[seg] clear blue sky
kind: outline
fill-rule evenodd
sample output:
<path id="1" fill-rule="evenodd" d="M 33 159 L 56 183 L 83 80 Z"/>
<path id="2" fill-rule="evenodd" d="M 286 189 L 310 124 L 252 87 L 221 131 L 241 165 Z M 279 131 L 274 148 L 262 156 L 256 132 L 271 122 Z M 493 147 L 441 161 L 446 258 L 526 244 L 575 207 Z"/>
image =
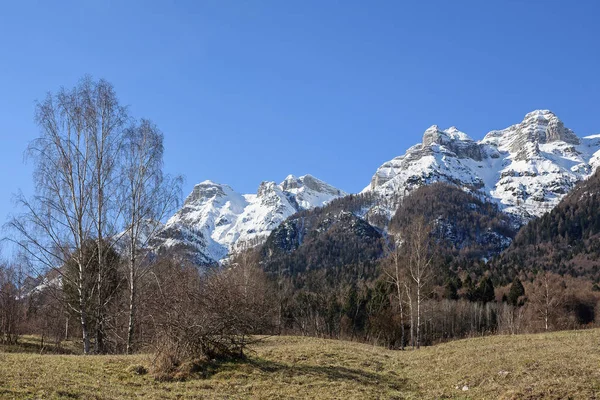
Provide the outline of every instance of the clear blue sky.
<path id="1" fill-rule="evenodd" d="M 600 22 L 600 2 L 594 1 L 355 1 L 113 1 L 4 1 L 0 6 L 0 220 L 12 211 L 11 194 L 20 189 L 31 194 L 31 166 L 23 165 L 23 150 L 38 133 L 33 118 L 35 100 L 62 86 L 73 86 L 85 73 L 112 81 L 122 102 L 129 105 L 134 116 L 151 118 L 166 133 L 166 170 L 186 175 L 185 196 L 197 182 L 207 179 L 229 184 L 240 192 L 254 192 L 262 180 L 281 181 L 288 174 L 312 174 L 347 191 L 357 192 L 367 185 L 377 166 L 419 141 L 424 130 L 431 125 L 456 126 L 478 140 L 490 129 L 502 128 L 520 121 L 526 112 L 539 108 L 550 108 L 580 135 L 600 132 Z"/>

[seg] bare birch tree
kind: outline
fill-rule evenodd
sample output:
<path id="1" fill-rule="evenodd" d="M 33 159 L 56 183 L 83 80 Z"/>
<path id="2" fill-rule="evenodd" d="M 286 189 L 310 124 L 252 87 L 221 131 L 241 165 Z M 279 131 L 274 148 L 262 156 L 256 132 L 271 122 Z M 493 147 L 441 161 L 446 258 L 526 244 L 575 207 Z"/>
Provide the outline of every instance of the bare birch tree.
<path id="1" fill-rule="evenodd" d="M 115 92 L 111 84 L 103 80 L 94 82 L 87 76 L 82 82 L 82 91 L 86 107 L 87 129 L 89 130 L 92 174 L 91 198 L 93 206 L 90 210 L 93 218 L 95 231 L 97 252 L 97 263 L 95 285 L 96 304 L 95 315 L 95 353 L 105 353 L 104 338 L 105 334 L 104 329 L 106 321 L 106 307 L 115 294 L 104 284 L 109 268 L 105 250 L 111 251 L 118 237 L 116 229 L 122 208 L 120 204 L 115 202 L 118 186 L 120 154 L 125 128 L 129 119 L 125 107 L 120 105 Z"/>
<path id="2" fill-rule="evenodd" d="M 540 274 L 533 283 L 528 298 L 529 303 L 533 306 L 534 311 L 544 324 L 544 329 L 548 332 L 552 320 L 557 313 L 558 309 L 564 302 L 565 289 L 562 286 L 562 278 L 558 275 L 546 271 Z"/>
<path id="3" fill-rule="evenodd" d="M 36 120 L 42 135 L 30 144 L 28 153 L 35 163 L 34 177 L 36 193 L 30 200 L 19 194 L 18 201 L 25 210 L 23 214 L 12 219 L 8 224 L 15 235 L 13 239 L 36 264 L 41 275 L 49 270 L 57 271 L 62 282 L 77 290 L 77 308 L 71 300 L 67 305 L 78 314 L 81 324 L 84 353 L 90 353 L 91 325 L 95 330 L 94 341 L 96 353 L 104 353 L 104 328 L 109 317 L 107 307 L 120 287 L 110 284 L 109 277 L 114 268 L 106 257 L 118 242 L 127 239 L 128 263 L 130 297 L 127 350 L 130 351 L 134 333 L 136 288 L 138 280 L 143 277 L 142 266 L 146 248 L 160 226 L 160 221 L 177 205 L 180 194 L 181 178 L 173 179 L 163 174 L 163 136 L 151 122 L 143 120 L 138 124 L 131 124 L 125 107 L 120 105 L 112 85 L 103 80 L 95 81 L 86 76 L 73 90 L 61 89 L 57 95 L 50 94 L 36 108 Z M 76 266 L 77 274 L 65 274 L 63 266 Z M 95 243 L 96 254 L 89 254 L 89 243 Z"/>
<path id="4" fill-rule="evenodd" d="M 126 131 L 123 147 L 123 169 L 121 187 L 121 201 L 124 206 L 125 235 L 128 260 L 129 301 L 127 341 L 126 350 L 129 355 L 133 350 L 135 330 L 137 293 L 140 280 L 150 271 L 146 258 L 148 245 L 155 237 L 161 227 L 160 223 L 172 210 L 178 206 L 181 195 L 181 177 L 174 178 L 163 174 L 163 134 L 148 120 L 141 120 L 141 122 L 132 126 Z"/>
<path id="5" fill-rule="evenodd" d="M 31 199 L 19 194 L 17 200 L 24 210 L 23 214 L 11 219 L 8 224 L 17 235 L 11 239 L 19 245 L 24 252 L 33 259 L 38 268 L 43 270 L 54 269 L 65 279 L 60 267 L 72 259 L 76 266 L 77 273 L 72 283 L 77 291 L 77 305 L 74 310 L 79 316 L 81 326 L 84 354 L 90 354 L 90 334 L 88 328 L 87 304 L 90 296 L 83 282 L 88 269 L 82 247 L 83 243 L 92 238 L 94 222 L 90 215 L 92 203 L 90 186 L 92 186 L 91 139 L 89 134 L 87 112 L 82 87 L 78 86 L 71 90 L 61 89 L 57 95 L 49 94 L 44 101 L 37 105 L 35 120 L 41 131 L 41 136 L 29 145 L 28 154 L 35 164 L 34 175 L 35 193 Z"/>
<path id="6" fill-rule="evenodd" d="M 383 271 L 389 283 L 393 285 L 397 302 L 399 314 L 400 314 L 401 336 L 401 349 L 404 350 L 405 337 L 404 314 L 405 290 L 406 279 L 407 279 L 405 269 L 402 264 L 402 260 L 401 243 L 392 238 L 392 242 L 388 241 L 385 248 L 388 257 L 386 258 L 388 259 Z M 411 292 L 408 292 L 407 295 Z"/>
<path id="7" fill-rule="evenodd" d="M 425 294 L 425 290 L 432 277 L 433 271 L 433 262 L 431 236 L 431 228 L 425 221 L 423 217 L 419 217 L 403 232 L 403 246 L 407 259 L 407 264 L 408 274 L 414 286 L 414 291 L 416 306 L 416 347 L 420 349 L 421 341 L 421 308 Z"/>

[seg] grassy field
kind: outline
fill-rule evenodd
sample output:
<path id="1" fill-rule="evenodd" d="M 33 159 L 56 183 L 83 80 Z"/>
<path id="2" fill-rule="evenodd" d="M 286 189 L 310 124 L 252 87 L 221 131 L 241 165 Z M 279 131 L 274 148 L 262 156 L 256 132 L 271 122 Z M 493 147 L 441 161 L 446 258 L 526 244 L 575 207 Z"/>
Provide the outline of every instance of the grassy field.
<path id="1" fill-rule="evenodd" d="M 498 336 L 458 341 L 414 351 L 392 351 L 367 345 L 339 341 L 294 337 L 273 337 L 255 346 L 247 362 L 221 364 L 202 377 L 198 376 L 183 382 L 158 382 L 150 374 L 140 375 L 131 372 L 131 365 L 150 365 L 150 359 L 147 355 L 115 356 L 42 355 L 33 353 L 0 352 L 0 399 L 118 399 L 122 398 L 171 399 L 199 398 L 216 399 L 254 398 L 259 399 L 436 399 L 445 398 L 468 399 L 589 399 L 600 398 L 600 330 L 514 336 Z"/>

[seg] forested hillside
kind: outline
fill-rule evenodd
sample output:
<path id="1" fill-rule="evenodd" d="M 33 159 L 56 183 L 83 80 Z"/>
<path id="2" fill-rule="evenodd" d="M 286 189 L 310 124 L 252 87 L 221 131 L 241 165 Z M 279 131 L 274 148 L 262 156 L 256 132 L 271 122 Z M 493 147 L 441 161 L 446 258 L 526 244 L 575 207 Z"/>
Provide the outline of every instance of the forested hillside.
<path id="1" fill-rule="evenodd" d="M 414 190 L 405 198 L 385 231 L 374 226 L 380 216 L 364 212 L 373 209 L 374 196 L 370 193 L 336 199 L 324 207 L 300 212 L 283 222 L 271 235 L 259 251 L 262 266 L 278 287 L 280 310 L 280 328 L 285 331 L 322 336 L 375 340 L 389 346 L 400 346 L 417 341 L 403 336 L 397 326 L 406 326 L 407 333 L 413 318 L 406 309 L 417 303 L 428 302 L 427 322 L 424 326 L 423 343 L 431 343 L 447 336 L 462 336 L 473 330 L 482 331 L 493 329 L 496 309 L 488 308 L 484 317 L 479 317 L 475 325 L 464 319 L 464 315 L 475 315 L 484 309 L 482 304 L 496 299 L 491 277 L 486 276 L 483 258 L 493 256 L 508 246 L 519 226 L 515 218 L 501 212 L 496 205 L 452 185 L 437 183 Z M 426 273 L 416 282 L 411 276 L 411 232 L 417 225 L 425 234 L 416 245 L 423 245 Z M 450 333 L 442 320 L 442 316 L 455 321 Z M 391 277 L 390 268 L 395 262 L 399 269 Z M 445 315 L 438 309 L 446 306 Z M 399 293 L 395 284 L 403 286 Z M 423 292 L 417 295 L 415 291 L 417 287 Z"/>
<path id="2" fill-rule="evenodd" d="M 508 275 L 520 270 L 535 271 L 545 270 L 568 275 L 589 277 L 597 283 L 600 278 L 600 171 L 597 171 L 592 177 L 581 183 L 551 211 L 538 219 L 531 221 L 520 230 L 513 243 L 504 253 L 493 262 L 493 268 L 497 270 L 500 275 Z"/>
<path id="3" fill-rule="evenodd" d="M 400 232 L 411 224 L 414 219 L 421 216 L 433 226 L 432 234 L 438 244 L 440 255 L 449 256 L 456 259 L 476 259 L 489 258 L 499 253 L 506 248 L 514 237 L 520 225 L 517 219 L 499 210 L 498 206 L 476 195 L 449 184 L 441 183 L 435 183 L 431 185 L 421 187 L 406 197 L 397 210 L 389 225 L 390 233 L 395 234 Z"/>

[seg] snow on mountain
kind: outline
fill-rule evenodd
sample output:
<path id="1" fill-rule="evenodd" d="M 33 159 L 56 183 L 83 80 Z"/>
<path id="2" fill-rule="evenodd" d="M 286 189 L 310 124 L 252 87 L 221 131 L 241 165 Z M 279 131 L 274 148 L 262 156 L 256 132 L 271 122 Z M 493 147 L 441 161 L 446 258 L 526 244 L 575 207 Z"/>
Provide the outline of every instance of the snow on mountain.
<path id="1" fill-rule="evenodd" d="M 205 264 L 216 262 L 225 258 L 232 252 L 247 247 L 261 244 L 276 227 L 288 217 L 301 210 L 322 206 L 334 199 L 347 194 L 310 175 L 298 177 L 290 175 L 281 183 L 261 182 L 256 194 L 239 194 L 227 185 L 206 181 L 196 185 L 185 201 L 183 206 L 174 216 L 169 219 L 154 246 L 159 250 L 168 248 L 179 249 L 189 253 L 196 262 Z"/>
<path id="2" fill-rule="evenodd" d="M 537 110 L 527 114 L 521 122 L 502 130 L 490 131 L 482 140 L 476 141 L 455 127 L 440 129 L 436 124 L 425 131 L 421 143 L 409 148 L 406 153 L 383 164 L 375 173 L 370 184 L 362 193 L 370 193 L 368 204 L 355 215 L 385 229 L 401 200 L 416 188 L 439 181 L 453 184 L 500 205 L 501 209 L 523 222 L 551 210 L 577 182 L 590 176 L 600 164 L 600 134 L 581 138 L 563 124 L 557 116 L 548 110 Z M 191 255 L 197 263 L 206 264 L 222 260 L 237 250 L 263 243 L 271 232 L 290 216 L 299 211 L 322 206 L 345 193 L 309 175 L 298 178 L 290 175 L 281 183 L 261 182 L 256 194 L 239 194 L 229 186 L 206 181 L 196 185 L 182 207 L 166 224 L 153 244 L 157 250 L 181 250 Z"/>
<path id="3" fill-rule="evenodd" d="M 422 142 L 408 149 L 405 154 L 383 164 L 375 173 L 370 184 L 363 192 L 373 192 L 378 194 L 394 207 L 409 193 L 420 186 L 439 181 L 455 184 L 479 193 L 500 204 L 505 211 L 526 220 L 540 215 L 553 208 L 560 200 L 579 181 L 588 177 L 600 163 L 600 135 L 579 138 L 549 110 L 537 110 L 527 114 L 522 122 L 502 130 L 491 131 L 480 141 L 475 141 L 454 127 L 444 130 L 434 125 L 425 131 Z"/>

